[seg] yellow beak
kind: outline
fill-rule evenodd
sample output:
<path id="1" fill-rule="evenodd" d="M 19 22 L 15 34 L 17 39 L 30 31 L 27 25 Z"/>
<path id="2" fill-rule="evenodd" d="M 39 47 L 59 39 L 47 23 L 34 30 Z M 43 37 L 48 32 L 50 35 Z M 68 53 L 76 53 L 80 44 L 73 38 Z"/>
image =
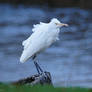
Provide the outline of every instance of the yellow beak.
<path id="1" fill-rule="evenodd" d="M 57 23 L 57 25 L 62 26 L 66 26 L 66 27 L 70 25 L 62 23 Z"/>

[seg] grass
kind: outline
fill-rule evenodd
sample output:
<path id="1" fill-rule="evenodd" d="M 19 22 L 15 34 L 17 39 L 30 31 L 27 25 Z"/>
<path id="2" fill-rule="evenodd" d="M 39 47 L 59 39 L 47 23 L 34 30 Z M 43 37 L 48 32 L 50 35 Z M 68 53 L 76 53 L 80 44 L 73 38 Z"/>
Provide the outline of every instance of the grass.
<path id="1" fill-rule="evenodd" d="M 68 88 L 60 87 L 56 87 L 56 88 L 50 85 L 46 85 L 44 86 L 38 85 L 34 86 L 26 85 L 18 86 L 20 85 L 16 86 L 13 85 L 0 83 L 0 92 L 92 92 L 92 89 L 84 88 L 75 87 L 71 88 L 73 87 Z"/>

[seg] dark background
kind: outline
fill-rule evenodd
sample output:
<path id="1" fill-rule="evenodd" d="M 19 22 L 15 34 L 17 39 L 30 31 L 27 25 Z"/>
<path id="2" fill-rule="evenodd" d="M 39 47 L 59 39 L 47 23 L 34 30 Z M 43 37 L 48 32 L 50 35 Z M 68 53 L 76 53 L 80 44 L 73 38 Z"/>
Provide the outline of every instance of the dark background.
<path id="1" fill-rule="evenodd" d="M 39 5 L 43 6 L 44 5 L 48 5 L 50 7 L 78 7 L 88 9 L 92 9 L 92 0 L 0 0 L 0 3 L 7 3 L 16 5 L 20 4 L 29 5 Z"/>

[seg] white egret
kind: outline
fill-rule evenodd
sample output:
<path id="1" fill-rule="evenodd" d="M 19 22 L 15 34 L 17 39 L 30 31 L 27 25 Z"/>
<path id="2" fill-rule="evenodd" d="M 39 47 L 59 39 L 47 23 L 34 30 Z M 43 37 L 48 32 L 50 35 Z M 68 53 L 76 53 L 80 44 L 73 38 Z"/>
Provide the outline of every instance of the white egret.
<path id="1" fill-rule="evenodd" d="M 38 73 L 43 72 L 43 71 L 38 64 L 34 59 L 35 59 L 36 55 L 41 52 L 47 48 L 54 42 L 59 39 L 58 36 L 60 31 L 60 27 L 67 26 L 69 25 L 67 24 L 61 23 L 60 21 L 55 18 L 54 18 L 49 22 L 51 23 L 44 23 L 40 22 L 40 24 L 38 24 L 34 25 L 34 28 L 32 29 L 33 33 L 32 34 L 27 40 L 23 41 L 22 45 L 24 46 L 24 49 L 20 58 L 20 62 L 24 63 L 26 61 L 31 58 L 35 61 L 34 62 L 35 65 L 38 72 Z"/>

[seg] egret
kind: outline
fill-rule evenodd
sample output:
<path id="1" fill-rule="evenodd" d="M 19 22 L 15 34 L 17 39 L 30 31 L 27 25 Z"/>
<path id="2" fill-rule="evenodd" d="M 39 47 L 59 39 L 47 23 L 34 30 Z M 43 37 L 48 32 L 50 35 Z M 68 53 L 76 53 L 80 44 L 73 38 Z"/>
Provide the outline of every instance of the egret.
<path id="1" fill-rule="evenodd" d="M 37 55 L 38 54 L 43 51 L 47 48 L 54 42 L 57 40 L 59 40 L 58 35 L 59 37 L 60 28 L 64 26 L 66 26 L 67 28 L 68 24 L 61 23 L 58 19 L 54 18 L 48 23 L 39 22 L 41 23 L 39 24 L 33 25 L 33 29 L 32 30 L 33 32 L 30 37 L 22 42 L 22 44 L 24 47 L 24 49 L 20 58 L 20 62 L 23 63 L 29 59 L 30 59 L 31 57 L 34 62 L 36 68 L 39 74 L 43 72 L 43 71 L 35 59 Z"/>

